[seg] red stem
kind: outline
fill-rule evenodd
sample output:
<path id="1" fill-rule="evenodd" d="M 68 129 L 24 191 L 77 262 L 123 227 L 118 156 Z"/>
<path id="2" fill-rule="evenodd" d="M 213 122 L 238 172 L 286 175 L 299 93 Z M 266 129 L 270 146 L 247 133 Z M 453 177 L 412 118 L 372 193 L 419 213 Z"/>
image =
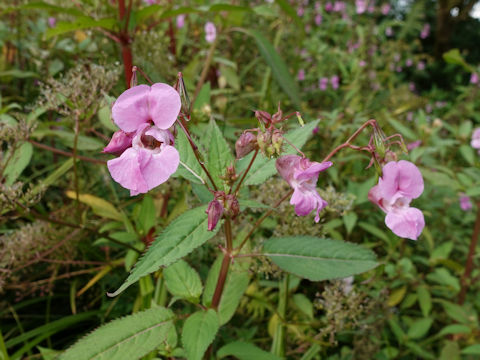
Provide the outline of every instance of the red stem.
<path id="1" fill-rule="evenodd" d="M 211 307 L 214 309 L 217 309 L 220 302 L 226 280 L 228 273 L 229 267 L 232 260 L 232 253 L 233 243 L 231 226 L 231 222 L 228 217 L 225 221 L 224 226 L 226 241 L 226 247 L 224 255 L 222 262 L 220 271 L 212 301 Z"/>
<path id="2" fill-rule="evenodd" d="M 461 290 L 458 298 L 458 302 L 461 306 L 465 301 L 467 290 L 471 282 L 469 281 L 474 267 L 473 260 L 475 253 L 475 251 L 480 233 L 480 200 L 477 203 L 477 214 L 473 232 L 471 240 L 464 273 L 461 278 Z"/>

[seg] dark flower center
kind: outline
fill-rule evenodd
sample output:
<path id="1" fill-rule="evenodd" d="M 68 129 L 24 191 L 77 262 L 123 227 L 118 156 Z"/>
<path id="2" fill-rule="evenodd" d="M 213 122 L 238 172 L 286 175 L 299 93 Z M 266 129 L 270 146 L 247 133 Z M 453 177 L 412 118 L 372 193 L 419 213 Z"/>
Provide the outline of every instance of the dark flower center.
<path id="1" fill-rule="evenodd" d="M 154 136 L 146 135 L 145 134 L 141 136 L 141 141 L 145 148 L 152 149 L 158 148 L 163 143 L 152 137 Z"/>

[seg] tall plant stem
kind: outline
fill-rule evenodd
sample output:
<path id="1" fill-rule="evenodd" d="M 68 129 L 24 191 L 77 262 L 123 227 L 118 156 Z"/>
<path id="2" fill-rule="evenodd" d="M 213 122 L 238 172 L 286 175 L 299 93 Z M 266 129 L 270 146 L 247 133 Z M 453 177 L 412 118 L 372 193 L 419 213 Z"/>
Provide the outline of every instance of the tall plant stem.
<path id="1" fill-rule="evenodd" d="M 458 299 L 458 304 L 463 304 L 465 301 L 467 290 L 471 282 L 470 279 L 472 271 L 474 266 L 473 261 L 478 240 L 480 233 L 480 200 L 477 203 L 477 214 L 476 219 L 467 257 L 464 273 L 461 278 L 461 288 Z"/>
<path id="2" fill-rule="evenodd" d="M 213 59 L 218 39 L 218 35 L 217 33 L 217 37 L 213 42 L 210 47 L 201 73 L 200 78 L 195 89 L 194 95 L 191 104 L 190 112 L 192 112 L 193 106 L 198 95 L 207 77 L 210 66 Z"/>
<path id="3" fill-rule="evenodd" d="M 125 25 L 118 35 L 121 42 L 122 57 L 124 66 L 124 70 L 126 83 L 126 87 L 129 88 L 132 75 L 132 68 L 133 64 L 132 55 L 130 44 L 131 39 L 128 33 L 128 24 L 130 16 L 131 8 L 132 1 L 130 0 L 128 11 L 125 6 L 125 0 L 118 0 L 118 8 L 119 18 L 121 21 L 125 19 Z"/>
<path id="4" fill-rule="evenodd" d="M 224 222 L 224 227 L 226 242 L 226 247 L 220 270 L 219 275 L 214 293 L 212 300 L 211 306 L 213 309 L 217 309 L 220 302 L 228 272 L 232 257 L 233 242 L 231 225 L 231 221 L 228 217 Z"/>
<path id="5" fill-rule="evenodd" d="M 283 358 L 285 355 L 285 326 L 284 322 L 286 318 L 286 313 L 288 302 L 289 274 L 285 274 L 281 282 L 279 282 L 279 297 L 278 306 L 277 310 L 279 318 L 274 335 L 271 351 L 273 354 Z"/>
<path id="6" fill-rule="evenodd" d="M 58 154 L 69 157 L 75 157 L 80 160 L 104 165 L 106 164 L 106 161 L 98 159 L 92 158 L 87 157 L 79 155 L 75 155 L 72 153 L 65 151 L 37 142 L 33 140 L 28 140 L 28 142 L 29 142 L 36 147 L 50 151 L 55 154 Z"/>

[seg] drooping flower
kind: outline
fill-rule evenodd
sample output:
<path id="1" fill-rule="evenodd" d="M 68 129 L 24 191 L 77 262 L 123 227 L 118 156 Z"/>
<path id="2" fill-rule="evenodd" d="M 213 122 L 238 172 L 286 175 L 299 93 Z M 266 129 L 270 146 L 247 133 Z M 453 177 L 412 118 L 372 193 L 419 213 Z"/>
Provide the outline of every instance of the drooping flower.
<path id="1" fill-rule="evenodd" d="M 460 207 L 463 211 L 467 211 L 471 210 L 473 206 L 471 202 L 470 197 L 465 194 L 466 193 L 461 193 L 459 197 Z"/>
<path id="2" fill-rule="evenodd" d="M 224 211 L 224 208 L 220 201 L 217 200 L 217 199 L 213 199 L 208 205 L 206 212 L 208 216 L 208 221 L 207 230 L 212 232 L 215 228 L 218 222 L 222 216 Z"/>
<path id="3" fill-rule="evenodd" d="M 125 188 L 130 190 L 130 195 L 132 196 L 147 192 L 166 181 L 177 170 L 180 160 L 178 151 L 172 146 L 174 142 L 173 136 L 169 131 L 144 123 L 139 126 L 132 141 L 132 146 L 125 150 L 120 157 L 108 161 L 107 166 L 113 179 Z"/>
<path id="4" fill-rule="evenodd" d="M 285 179 L 294 190 L 289 204 L 295 205 L 295 211 L 298 216 L 307 216 L 312 210 L 316 210 L 315 223 L 320 221 L 319 213 L 328 203 L 320 197 L 316 189 L 316 185 L 318 178 L 320 172 L 325 170 L 331 166 L 332 162 L 317 163 L 319 162 L 313 162 L 306 158 L 303 158 L 297 155 L 286 155 L 276 159 L 276 167 L 281 176 Z"/>
<path id="5" fill-rule="evenodd" d="M 298 71 L 297 78 L 300 82 L 301 81 L 305 80 L 305 70 L 303 69 L 301 69 Z"/>
<path id="6" fill-rule="evenodd" d="M 215 41 L 216 37 L 216 29 L 215 25 L 211 22 L 207 22 L 205 25 L 205 38 L 207 42 L 212 43 Z"/>
<path id="7" fill-rule="evenodd" d="M 480 128 L 475 128 L 472 134 L 471 143 L 470 143 L 473 148 L 478 149 L 479 155 L 480 153 Z"/>
<path id="8" fill-rule="evenodd" d="M 55 17 L 49 17 L 47 20 L 48 26 L 52 28 L 55 27 L 57 21 Z"/>
<path id="9" fill-rule="evenodd" d="M 321 25 L 323 19 L 321 14 L 318 14 L 316 15 L 314 20 L 316 25 L 318 26 Z"/>
<path id="10" fill-rule="evenodd" d="M 368 4 L 367 0 L 356 0 L 355 3 L 356 8 L 356 12 L 357 14 L 361 14 L 363 13 L 367 10 Z"/>
<path id="11" fill-rule="evenodd" d="M 393 30 L 390 26 L 386 28 L 385 31 L 385 35 L 389 37 L 392 36 L 393 36 Z"/>
<path id="12" fill-rule="evenodd" d="M 145 193 L 164 182 L 175 172 L 179 164 L 179 153 L 173 146 L 174 142 L 173 136 L 167 129 L 173 125 L 180 111 L 181 103 L 180 97 L 176 90 L 166 84 L 158 83 L 151 86 L 141 85 L 130 88 L 120 95 L 112 107 L 112 116 L 114 121 L 122 130 L 115 133 L 104 151 L 120 155 L 120 157 L 108 161 L 107 166 L 113 179 L 125 188 L 129 189 L 132 196 L 141 193 Z"/>
<path id="13" fill-rule="evenodd" d="M 424 61 L 419 61 L 417 65 L 417 70 L 421 71 L 425 69 L 425 65 L 426 66 Z"/>
<path id="14" fill-rule="evenodd" d="M 383 15 L 387 15 L 389 12 L 391 8 L 390 4 L 388 3 L 384 3 L 386 4 L 383 4 L 381 8 L 381 12 Z"/>
<path id="15" fill-rule="evenodd" d="M 386 213 L 385 224 L 391 229 L 393 233 L 400 237 L 416 240 L 421 233 L 425 225 L 423 213 L 417 208 L 410 207 L 411 200 L 419 197 L 422 193 L 424 189 L 424 185 L 423 178 L 419 170 L 413 163 L 403 160 L 398 162 L 392 161 L 383 166 L 383 173 L 379 180 L 378 184 L 369 191 L 368 197 L 371 202 L 379 206 Z"/>
<path id="16" fill-rule="evenodd" d="M 181 14 L 176 17 L 176 27 L 179 29 L 183 28 L 185 23 L 185 14 Z"/>
<path id="17" fill-rule="evenodd" d="M 336 75 L 335 75 L 330 78 L 330 82 L 331 84 L 333 89 L 335 89 L 335 90 L 339 88 L 339 86 L 340 78 Z"/>

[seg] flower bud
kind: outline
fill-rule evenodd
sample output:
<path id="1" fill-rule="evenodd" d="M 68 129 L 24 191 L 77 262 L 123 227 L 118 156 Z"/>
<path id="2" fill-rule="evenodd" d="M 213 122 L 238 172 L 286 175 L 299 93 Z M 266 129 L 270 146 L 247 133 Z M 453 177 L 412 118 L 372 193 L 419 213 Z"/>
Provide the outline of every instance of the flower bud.
<path id="1" fill-rule="evenodd" d="M 234 218 L 239 214 L 240 210 L 239 203 L 236 197 L 232 194 L 229 194 L 225 196 L 225 202 L 224 202 L 226 214 L 232 218 Z"/>
<path id="2" fill-rule="evenodd" d="M 281 121 L 283 118 L 283 113 L 281 109 L 280 108 L 280 102 L 278 105 L 278 109 L 276 113 L 272 116 L 272 121 L 273 123 L 277 123 Z"/>
<path id="3" fill-rule="evenodd" d="M 218 200 L 215 199 L 210 202 L 206 211 L 206 212 L 208 216 L 208 231 L 213 231 L 222 215 L 224 211 L 224 207 L 222 205 Z"/>
<path id="4" fill-rule="evenodd" d="M 259 134 L 257 136 L 257 142 L 258 146 L 263 153 L 268 156 L 267 153 L 267 147 L 271 145 L 271 132 L 267 130 L 266 132 L 259 132 Z"/>
<path id="5" fill-rule="evenodd" d="M 275 129 L 272 136 L 272 144 L 275 151 L 279 156 L 281 153 L 283 141 L 282 131 Z"/>
<path id="6" fill-rule="evenodd" d="M 242 158 L 252 151 L 256 149 L 257 147 L 257 137 L 253 134 L 249 132 L 244 132 L 239 138 L 236 142 L 235 147 L 237 158 L 238 159 Z"/>

